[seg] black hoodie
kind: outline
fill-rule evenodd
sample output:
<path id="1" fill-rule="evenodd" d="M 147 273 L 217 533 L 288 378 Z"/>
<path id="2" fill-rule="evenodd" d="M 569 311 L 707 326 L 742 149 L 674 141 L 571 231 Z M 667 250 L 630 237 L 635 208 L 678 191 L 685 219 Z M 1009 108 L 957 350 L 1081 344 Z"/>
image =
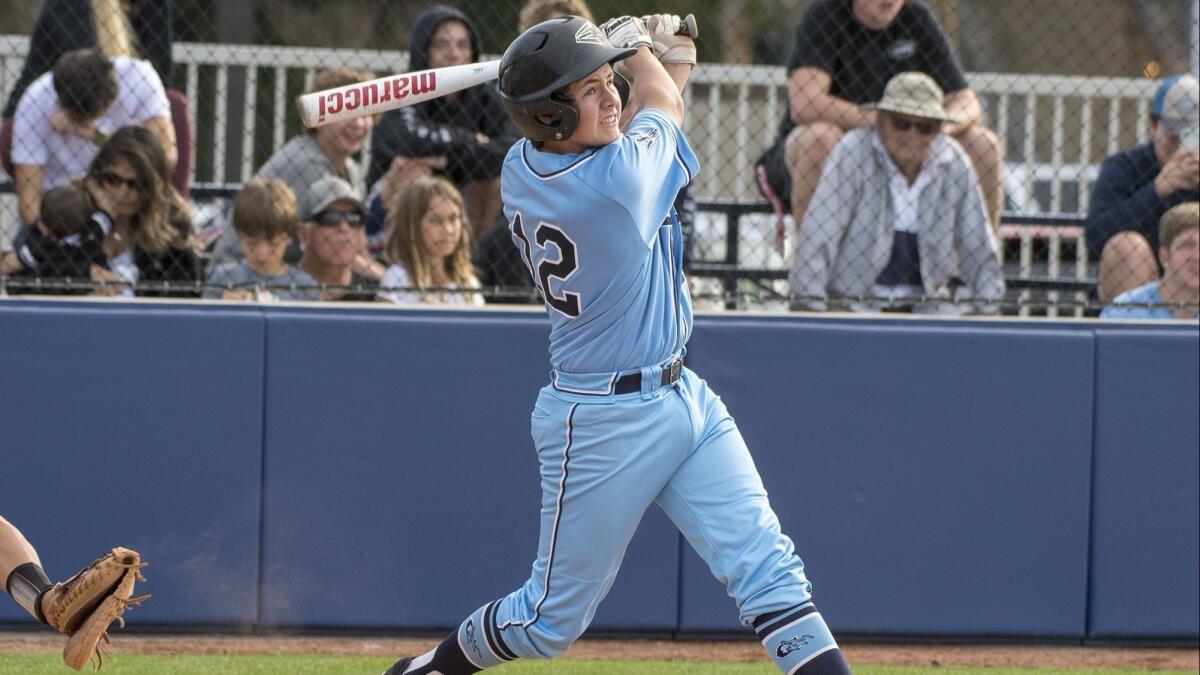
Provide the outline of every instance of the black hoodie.
<path id="1" fill-rule="evenodd" d="M 494 83 L 487 83 L 459 92 L 458 98 L 444 97 L 387 112 L 373 131 L 371 143 L 371 161 L 367 175 L 367 185 L 373 185 L 387 170 L 393 158 L 398 155 L 417 157 L 445 155 L 449 164 L 442 174 L 461 188 L 470 181 L 498 177 L 507 151 L 520 133 L 507 117 Z M 467 27 L 471 40 L 472 62 L 479 59 L 479 40 L 475 26 L 461 11 L 442 5 L 436 5 L 418 15 L 411 31 L 409 72 L 428 69 L 428 51 L 434 33 L 445 21 L 458 20 Z M 477 131 L 489 137 L 489 142 L 481 145 L 476 138 Z"/>

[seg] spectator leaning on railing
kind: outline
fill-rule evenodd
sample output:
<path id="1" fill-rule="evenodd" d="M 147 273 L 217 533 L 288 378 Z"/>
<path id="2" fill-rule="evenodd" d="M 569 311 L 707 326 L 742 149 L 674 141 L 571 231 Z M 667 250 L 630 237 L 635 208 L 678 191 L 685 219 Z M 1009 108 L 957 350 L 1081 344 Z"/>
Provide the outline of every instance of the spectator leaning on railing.
<path id="1" fill-rule="evenodd" d="M 1200 83 L 1190 75 L 1168 77 L 1158 87 L 1150 105 L 1149 140 L 1117 153 L 1104 161 L 1094 186 L 1085 228 L 1090 256 L 1100 258 L 1098 292 L 1099 300 L 1107 302 L 1129 289 L 1142 286 L 1158 278 L 1159 268 L 1155 253 L 1159 249 L 1156 231 L 1161 215 L 1178 203 L 1200 200 Z"/>
<path id="2" fill-rule="evenodd" d="M 152 131 L 166 163 L 168 179 L 176 158 L 176 144 L 169 106 L 163 86 L 149 62 L 121 56 L 110 59 L 96 49 L 81 49 L 63 54 L 50 73 L 42 75 L 28 87 L 18 105 L 14 122 L 12 159 L 15 165 L 15 181 L 21 220 L 27 224 L 36 222 L 40 197 L 44 190 L 61 185 L 83 174 L 110 134 L 127 125 L 141 125 Z"/>
<path id="3" fill-rule="evenodd" d="M 809 210 L 805 214 L 789 277 L 794 308 L 819 310 L 831 307 L 865 310 L 887 307 L 922 312 L 962 311 L 963 307 L 949 303 L 962 293 L 951 287 L 952 278 L 965 279 L 967 299 L 977 301 L 975 311 L 994 312 L 1004 289 L 993 233 L 988 223 L 978 180 L 962 147 L 941 131 L 944 123 L 954 124 L 955 117 L 943 108 L 943 94 L 934 81 L 923 73 L 911 72 L 898 74 L 888 82 L 882 100 L 871 108 L 878 111 L 876 124 L 846 133 L 831 152 Z M 867 298 L 886 299 L 886 303 L 858 300 Z"/>
<path id="4" fill-rule="evenodd" d="M 1180 319 L 1197 319 L 1200 302 L 1200 201 L 1177 204 L 1163 215 L 1158 228 L 1159 250 L 1158 254 L 1163 270 L 1162 278 L 1122 293 L 1101 312 L 1102 318 Z"/>
<path id="5" fill-rule="evenodd" d="M 967 82 L 934 15 L 923 5 L 906 0 L 815 0 L 799 24 L 788 70 L 788 107 L 780 126 L 778 139 L 757 162 L 759 187 L 778 212 L 790 210 L 799 226 L 819 181 L 825 158 L 845 132 L 874 124 L 875 113 L 859 106 L 880 99 L 890 78 L 903 71 L 920 71 L 932 77 L 945 93 L 944 108 L 955 118 L 943 131 L 956 139 L 968 155 L 983 189 L 988 217 L 993 227 L 997 226 L 1002 202 L 1002 149 L 996 134 L 978 125 L 982 107 Z"/>
<path id="6" fill-rule="evenodd" d="M 13 86 L 0 118 L 0 161 L 10 175 L 14 173 L 11 157 L 14 115 L 21 96 L 35 79 L 50 70 L 63 54 L 72 50 L 95 47 L 109 57 L 124 56 L 145 59 L 151 63 L 167 91 L 173 113 L 186 111 L 186 100 L 181 93 L 169 89 L 173 81 L 174 64 L 172 56 L 172 0 L 44 0 L 30 35 L 28 52 L 19 76 Z M 173 181 L 182 192 L 186 186 L 187 174 L 180 175 L 180 170 L 189 168 L 190 130 L 180 125 L 181 119 L 174 119 L 177 137 L 187 130 L 188 148 L 181 147 Z"/>
<path id="7" fill-rule="evenodd" d="M 296 234 L 299 218 L 299 207 L 293 191 L 283 180 L 255 178 L 245 184 L 234 198 L 232 219 L 243 253 L 243 260 L 217 265 L 209 277 L 202 297 L 238 300 L 320 300 L 317 282 L 308 274 L 288 264 L 283 256 Z"/>

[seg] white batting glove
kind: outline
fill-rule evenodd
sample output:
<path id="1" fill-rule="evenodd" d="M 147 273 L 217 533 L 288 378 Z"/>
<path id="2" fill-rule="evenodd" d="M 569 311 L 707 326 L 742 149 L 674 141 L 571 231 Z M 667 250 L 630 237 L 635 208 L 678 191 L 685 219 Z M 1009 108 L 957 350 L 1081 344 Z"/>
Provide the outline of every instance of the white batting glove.
<path id="1" fill-rule="evenodd" d="M 652 38 L 657 34 L 673 35 L 679 32 L 682 24 L 682 20 L 678 15 L 666 14 L 654 14 L 641 17 L 646 27 Z"/>
<path id="2" fill-rule="evenodd" d="M 680 16 L 667 14 L 658 14 L 643 17 L 652 41 L 651 47 L 659 61 L 664 64 L 696 64 L 696 53 L 694 41 L 690 37 L 676 34 L 680 29 L 682 22 Z"/>
<path id="3" fill-rule="evenodd" d="M 621 16 L 607 21 L 599 26 L 613 46 L 624 49 L 633 48 L 644 45 L 653 49 L 653 42 L 648 32 L 645 24 L 641 19 L 630 16 Z"/>

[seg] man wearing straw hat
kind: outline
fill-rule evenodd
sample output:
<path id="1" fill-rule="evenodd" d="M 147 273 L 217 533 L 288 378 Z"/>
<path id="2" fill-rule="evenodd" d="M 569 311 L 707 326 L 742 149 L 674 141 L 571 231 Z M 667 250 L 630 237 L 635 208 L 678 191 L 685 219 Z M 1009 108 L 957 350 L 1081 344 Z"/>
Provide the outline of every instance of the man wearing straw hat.
<path id="1" fill-rule="evenodd" d="M 789 279 L 794 309 L 904 310 L 922 312 L 994 312 L 1004 292 L 1002 275 L 980 185 L 970 161 L 960 145 L 943 133 L 943 125 L 957 121 L 943 107 L 944 94 L 931 77 L 919 72 L 903 72 L 889 79 L 881 101 L 868 106 L 877 111 L 876 124 L 847 132 L 832 150 L 800 229 Z"/>

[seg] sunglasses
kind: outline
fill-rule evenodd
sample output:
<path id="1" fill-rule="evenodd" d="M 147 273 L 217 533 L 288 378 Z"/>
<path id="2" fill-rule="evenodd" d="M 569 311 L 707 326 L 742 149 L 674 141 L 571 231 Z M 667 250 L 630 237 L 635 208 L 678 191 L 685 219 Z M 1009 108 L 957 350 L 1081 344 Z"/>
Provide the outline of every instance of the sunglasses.
<path id="1" fill-rule="evenodd" d="M 920 135 L 927 136 L 932 136 L 939 132 L 942 126 L 941 122 L 928 120 L 916 121 L 890 116 L 890 122 L 895 131 L 902 132 L 906 132 L 915 128 Z"/>
<path id="2" fill-rule="evenodd" d="M 123 186 L 132 191 L 141 191 L 141 184 L 135 179 L 125 178 L 115 173 L 108 171 L 104 171 L 99 174 L 100 179 L 104 185 L 111 188 L 115 188 L 119 186 Z"/>
<path id="3" fill-rule="evenodd" d="M 364 226 L 365 222 L 364 216 L 361 211 L 353 209 L 327 209 L 317 214 L 315 220 L 318 225 L 331 228 L 338 227 L 343 221 L 355 228 L 360 228 Z"/>

